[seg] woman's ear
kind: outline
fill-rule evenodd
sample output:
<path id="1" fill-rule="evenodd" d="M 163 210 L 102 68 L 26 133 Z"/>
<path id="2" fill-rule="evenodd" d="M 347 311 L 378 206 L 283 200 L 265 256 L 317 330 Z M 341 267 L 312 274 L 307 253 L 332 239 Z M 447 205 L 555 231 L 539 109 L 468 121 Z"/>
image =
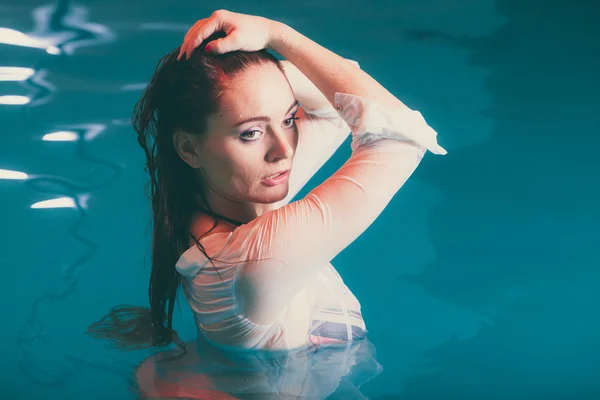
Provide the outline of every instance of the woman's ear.
<path id="1" fill-rule="evenodd" d="M 173 139 L 173 144 L 176 150 L 176 151 L 183 161 L 191 167 L 196 169 L 201 167 L 200 163 L 201 159 L 199 155 L 196 150 L 198 144 L 197 135 L 191 135 L 181 131 L 179 131 L 174 134 Z"/>

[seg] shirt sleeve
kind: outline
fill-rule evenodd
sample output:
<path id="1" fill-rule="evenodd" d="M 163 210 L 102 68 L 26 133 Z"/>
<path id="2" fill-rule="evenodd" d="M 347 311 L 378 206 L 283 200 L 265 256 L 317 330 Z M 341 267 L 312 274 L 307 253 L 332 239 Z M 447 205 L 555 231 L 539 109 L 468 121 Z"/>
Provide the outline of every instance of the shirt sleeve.
<path id="1" fill-rule="evenodd" d="M 304 103 L 300 105 L 305 114 L 298 122 L 298 142 L 288 185 L 288 194 L 283 200 L 274 204 L 274 208 L 278 208 L 290 202 L 302 189 L 318 171 L 334 154 L 350 134 L 351 129 L 331 104 L 327 103 L 324 107 L 314 109 Z M 358 61 L 346 60 L 359 67 Z"/>
<path id="2" fill-rule="evenodd" d="M 426 150 L 439 154 L 447 153 L 437 144 L 435 131 L 429 127 L 419 112 L 407 108 L 388 110 L 367 98 L 336 92 L 335 99 L 338 114 L 352 130 L 352 154 L 339 170 L 311 191 L 305 197 L 264 214 L 247 224 L 238 227 L 233 233 L 226 252 L 244 262 L 239 274 L 236 294 L 241 300 L 246 315 L 254 322 L 264 324 L 274 321 L 282 315 L 292 297 L 313 278 L 322 265 L 329 262 L 368 228 L 380 214 L 418 166 Z"/>

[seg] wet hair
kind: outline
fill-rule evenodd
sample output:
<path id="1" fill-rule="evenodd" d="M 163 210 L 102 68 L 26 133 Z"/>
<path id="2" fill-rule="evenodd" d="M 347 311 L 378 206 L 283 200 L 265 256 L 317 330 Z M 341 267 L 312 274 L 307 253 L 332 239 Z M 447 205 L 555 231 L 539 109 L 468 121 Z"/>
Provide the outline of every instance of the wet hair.
<path id="1" fill-rule="evenodd" d="M 204 51 L 205 45 L 211 41 L 225 36 L 224 32 L 218 32 L 205 40 L 188 59 L 177 60 L 179 47 L 160 59 L 152 78 L 141 98 L 135 105 L 132 120 L 137 139 L 146 156 L 146 170 L 149 174 L 148 193 L 152 207 L 152 254 L 149 290 L 150 308 L 124 305 L 116 306 L 104 317 L 90 326 L 88 332 L 91 336 L 110 340 L 118 347 L 124 349 L 137 349 L 168 345 L 174 342 L 179 345 L 183 345 L 172 325 L 173 312 L 181 277 L 174 266 L 182 254 L 189 248 L 190 236 L 205 256 L 211 261 L 199 240 L 217 226 L 219 217 L 215 217 L 214 227 L 198 239 L 190 231 L 192 216 L 199 209 L 196 200 L 199 196 L 209 208 L 204 189 L 197 179 L 194 170 L 180 158 L 173 143 L 173 135 L 178 131 L 201 135 L 206 134 L 209 116 L 219 111 L 219 95 L 234 75 L 256 65 L 275 64 L 283 73 L 284 69 L 278 59 L 266 50 L 252 52 L 236 51 L 223 54 L 212 54 Z"/>

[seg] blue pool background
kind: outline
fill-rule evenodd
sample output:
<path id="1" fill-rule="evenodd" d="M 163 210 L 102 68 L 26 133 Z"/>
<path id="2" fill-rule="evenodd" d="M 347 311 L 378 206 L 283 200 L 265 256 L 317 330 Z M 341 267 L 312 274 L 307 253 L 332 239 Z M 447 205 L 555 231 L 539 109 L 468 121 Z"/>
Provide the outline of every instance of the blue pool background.
<path id="1" fill-rule="evenodd" d="M 354 61 L 410 106 L 420 110 L 439 133 L 440 144 L 450 152 L 446 157 L 429 155 L 372 227 L 332 262 L 359 299 L 384 372 L 363 387 L 363 395 L 375 399 L 600 399 L 600 166 L 600 3 L 596 1 L 480 0 L 332 1 L 197 2 L 121 1 L 43 2 L 15 0 L 0 3 L 0 67 L 31 67 L 36 73 L 25 81 L 0 80 L 0 95 L 27 96 L 29 104 L 0 106 L 0 169 L 28 173 L 29 179 L 0 179 L 0 228 L 3 316 L 0 397 L 8 399 L 131 399 L 129 374 L 148 352 L 120 353 L 82 334 L 114 304 L 147 304 L 150 205 L 144 196 L 144 159 L 129 122 L 132 107 L 160 57 L 177 46 L 190 24 L 219 8 L 278 19 L 339 54 Z M 302 195 L 336 170 L 350 154 L 346 144 L 304 189 Z M 186 339 L 193 338 L 195 327 L 183 301 L 173 323 Z M 75 199 L 74 208 L 30 208 L 35 203 L 58 198 Z M 68 130 L 78 141 L 47 141 L 43 135 Z M 39 39 L 27 44 L 15 31 Z"/>

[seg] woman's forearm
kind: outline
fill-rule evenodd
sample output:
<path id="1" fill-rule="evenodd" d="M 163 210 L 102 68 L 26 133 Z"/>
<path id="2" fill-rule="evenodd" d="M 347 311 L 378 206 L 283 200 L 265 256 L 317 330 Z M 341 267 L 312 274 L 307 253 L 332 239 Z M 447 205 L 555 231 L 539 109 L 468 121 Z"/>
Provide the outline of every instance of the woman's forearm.
<path id="1" fill-rule="evenodd" d="M 273 20 L 272 37 L 268 47 L 277 52 L 290 62 L 307 78 L 312 82 L 331 104 L 335 107 L 335 92 L 347 93 L 357 96 L 362 96 L 379 103 L 383 106 L 392 109 L 406 106 L 368 74 L 342 57 L 313 41 L 287 25 Z"/>
<path id="2" fill-rule="evenodd" d="M 323 93 L 319 90 L 315 84 L 309 79 L 293 64 L 288 60 L 282 60 L 281 63 L 285 71 L 286 76 L 288 80 L 296 98 L 305 109 L 312 110 L 320 110 L 327 107 L 331 107 L 330 103 Z M 358 63 L 352 60 L 345 60 L 347 61 L 358 66 Z"/>

